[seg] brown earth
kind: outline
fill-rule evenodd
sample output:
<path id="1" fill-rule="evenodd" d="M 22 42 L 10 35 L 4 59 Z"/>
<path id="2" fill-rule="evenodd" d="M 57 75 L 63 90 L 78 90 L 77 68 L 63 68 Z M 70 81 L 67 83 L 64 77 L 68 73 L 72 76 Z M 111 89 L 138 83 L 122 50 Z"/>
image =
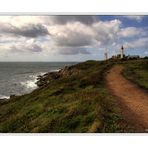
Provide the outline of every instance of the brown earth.
<path id="1" fill-rule="evenodd" d="M 118 100 L 123 116 L 127 122 L 131 124 L 134 128 L 136 133 L 137 132 L 148 132 L 148 93 L 143 90 L 136 85 L 131 82 L 123 77 L 122 72 L 124 68 L 124 67 L 120 65 L 117 65 L 110 69 L 110 70 L 107 74 L 106 78 L 107 84 L 109 88 L 113 94 Z"/>

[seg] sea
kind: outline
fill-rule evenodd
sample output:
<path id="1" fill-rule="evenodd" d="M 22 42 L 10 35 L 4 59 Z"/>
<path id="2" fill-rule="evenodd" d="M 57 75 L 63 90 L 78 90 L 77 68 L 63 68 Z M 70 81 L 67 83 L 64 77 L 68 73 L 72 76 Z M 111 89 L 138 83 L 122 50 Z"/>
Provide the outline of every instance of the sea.
<path id="1" fill-rule="evenodd" d="M 66 66 L 68 66 L 76 64 L 78 62 L 0 62 L 0 99 L 9 99 L 10 97 L 10 95 L 21 95 L 26 94 L 31 92 L 35 89 L 37 88 L 36 82 L 37 80 L 37 76 L 42 75 L 48 72 L 57 71 L 65 67 Z"/>

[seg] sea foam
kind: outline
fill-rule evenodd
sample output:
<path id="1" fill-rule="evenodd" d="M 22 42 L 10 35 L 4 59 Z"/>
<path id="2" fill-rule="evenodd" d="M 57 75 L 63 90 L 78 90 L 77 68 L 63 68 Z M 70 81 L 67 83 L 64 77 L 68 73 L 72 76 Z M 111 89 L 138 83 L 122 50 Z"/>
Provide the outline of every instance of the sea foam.
<path id="1" fill-rule="evenodd" d="M 10 99 L 10 96 L 0 95 L 0 99 Z"/>
<path id="2" fill-rule="evenodd" d="M 29 78 L 30 76 L 30 80 L 27 80 L 25 81 L 19 83 L 26 88 L 28 90 L 33 90 L 37 88 L 36 81 L 37 83 L 37 75 L 30 75 Z"/>

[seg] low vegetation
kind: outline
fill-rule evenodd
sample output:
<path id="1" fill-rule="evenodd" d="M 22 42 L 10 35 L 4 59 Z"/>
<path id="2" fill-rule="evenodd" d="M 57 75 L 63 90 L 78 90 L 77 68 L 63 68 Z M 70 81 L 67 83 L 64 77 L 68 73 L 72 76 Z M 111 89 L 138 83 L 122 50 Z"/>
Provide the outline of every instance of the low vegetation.
<path id="1" fill-rule="evenodd" d="M 124 73 L 123 73 L 125 77 L 138 85 L 143 88 L 148 89 L 148 59 L 138 59 L 140 60 L 135 60 L 127 61 L 125 64 L 125 68 Z"/>
<path id="2" fill-rule="evenodd" d="M 9 100 L 0 100 L 0 132 L 26 132 L 37 133 L 35 132 L 44 133 L 48 132 L 51 133 L 66 133 L 101 132 L 134 132 L 134 129 L 123 120 L 117 103 L 115 98 L 111 95 L 105 85 L 104 80 L 104 76 L 106 72 L 115 62 L 107 61 L 102 62 L 94 61 L 89 61 L 78 64 L 70 67 L 75 69 L 77 72 L 70 75 L 66 75 L 56 80 L 53 79 L 50 83 L 37 89 L 31 93 L 21 96 L 16 96 Z M 148 78 L 142 78 L 145 80 L 139 80 L 144 87 L 148 87 L 144 81 Z M 128 72 L 133 66 L 132 61 L 129 66 L 126 64 Z M 140 67 L 144 73 L 140 74 L 143 76 L 146 71 Z M 128 73 L 125 74 L 128 76 Z"/>

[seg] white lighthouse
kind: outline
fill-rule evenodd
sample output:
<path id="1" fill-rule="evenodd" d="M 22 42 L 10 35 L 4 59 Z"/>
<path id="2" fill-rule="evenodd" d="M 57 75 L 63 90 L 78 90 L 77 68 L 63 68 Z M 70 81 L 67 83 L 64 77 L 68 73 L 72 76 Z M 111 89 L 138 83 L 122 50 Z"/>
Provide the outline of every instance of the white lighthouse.
<path id="1" fill-rule="evenodd" d="M 124 55 L 124 48 L 122 44 L 121 49 L 121 59 L 123 59 Z"/>

